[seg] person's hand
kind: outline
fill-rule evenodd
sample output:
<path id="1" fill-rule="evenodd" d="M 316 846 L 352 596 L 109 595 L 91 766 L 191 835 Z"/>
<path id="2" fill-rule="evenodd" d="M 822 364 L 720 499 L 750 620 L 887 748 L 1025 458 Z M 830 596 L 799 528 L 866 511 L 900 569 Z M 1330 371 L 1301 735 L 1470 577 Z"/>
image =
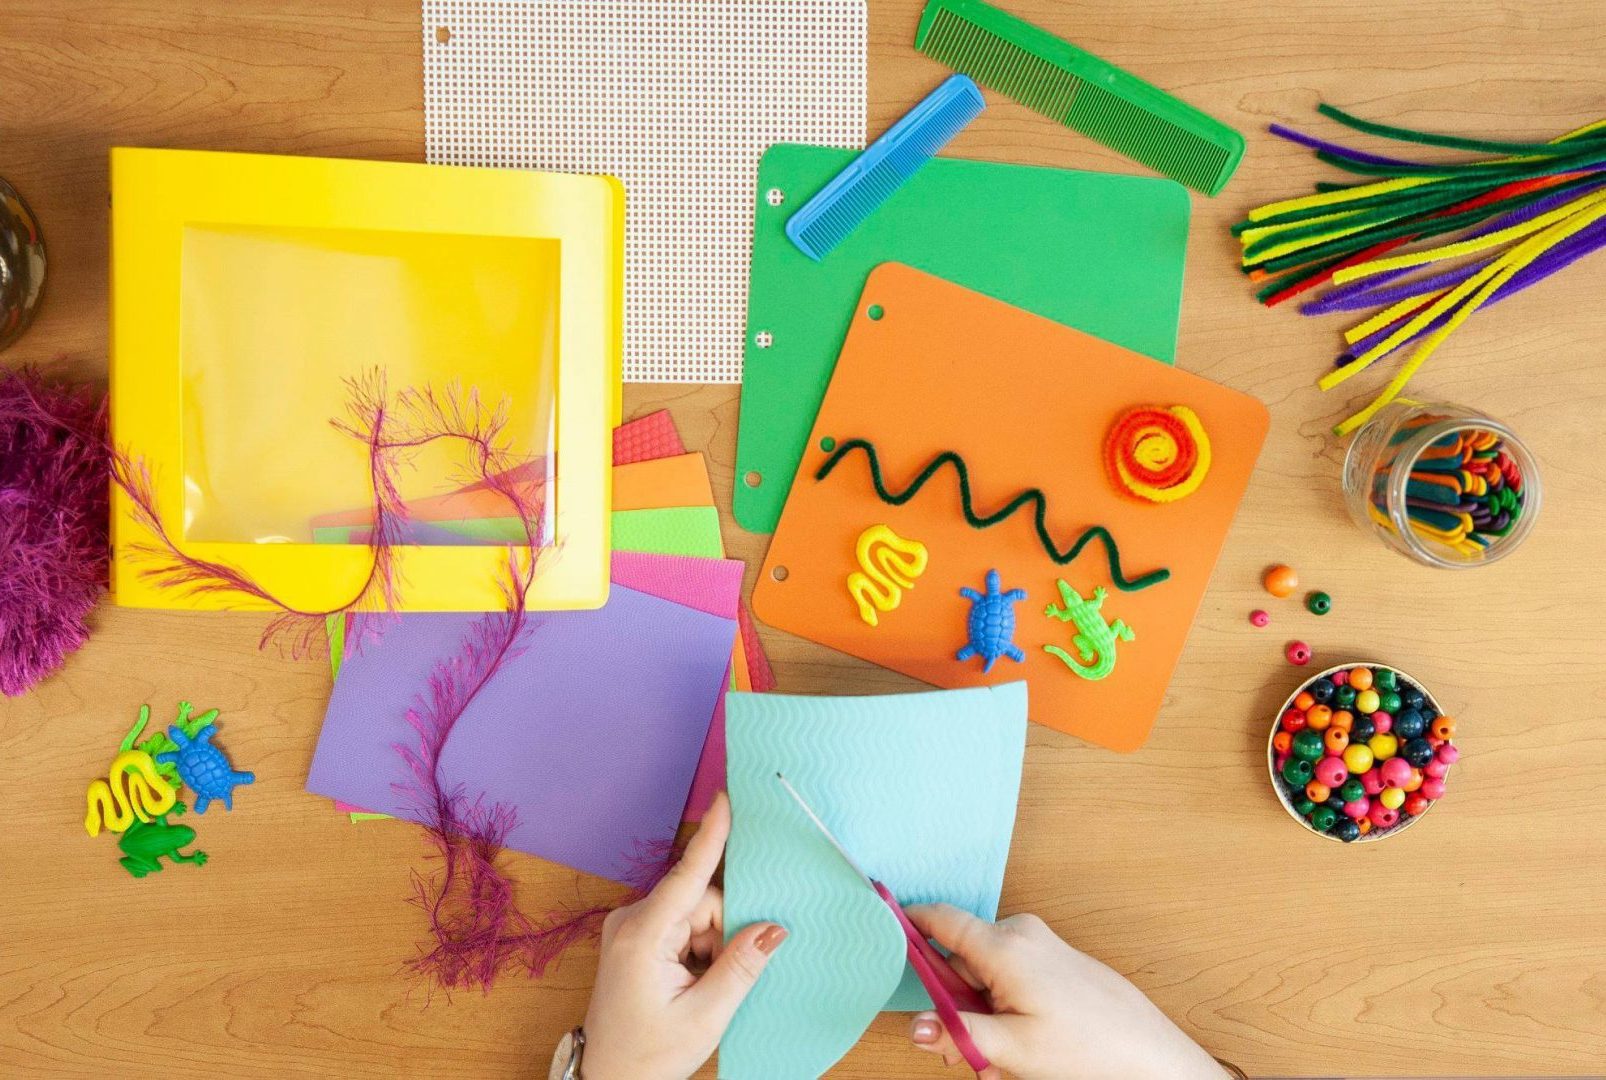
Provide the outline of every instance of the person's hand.
<path id="1" fill-rule="evenodd" d="M 730 830 L 730 803 L 722 793 L 710 808 L 681 860 L 643 901 L 611 912 L 603 925 L 599 969 L 584 1026 L 587 1039 L 582 1068 L 585 1080 L 686 1080 L 710 1057 L 740 1004 L 757 981 L 771 955 L 787 937 L 786 929 L 771 923 L 749 924 L 724 945 L 722 895 L 710 882 L 719 865 Z"/>
<path id="2" fill-rule="evenodd" d="M 994 1016 L 961 1014 L 976 1046 L 995 1066 L 982 1074 L 982 1080 L 998 1080 L 1006 1073 L 1022 1080 L 1148 1080 L 1219 1080 L 1226 1075 L 1219 1065 L 1165 1016 L 1134 985 L 1102 963 L 1068 946 L 1036 915 L 1015 915 L 994 925 L 949 905 L 909 906 L 907 916 L 923 932 L 952 953 L 950 961 L 960 975 L 987 992 L 996 1010 Z M 912 1022 L 911 1039 L 919 1048 L 942 1055 L 949 1066 L 964 1062 L 936 1013 L 921 1013 Z"/>

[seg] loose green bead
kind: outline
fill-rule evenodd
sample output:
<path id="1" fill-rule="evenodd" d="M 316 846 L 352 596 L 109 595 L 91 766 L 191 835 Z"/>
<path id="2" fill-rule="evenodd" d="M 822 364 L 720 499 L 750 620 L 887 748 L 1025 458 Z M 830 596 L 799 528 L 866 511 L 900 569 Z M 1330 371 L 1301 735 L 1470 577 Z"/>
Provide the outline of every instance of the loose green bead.
<path id="1" fill-rule="evenodd" d="M 1379 668 L 1375 672 L 1375 688 L 1381 691 L 1392 691 L 1398 689 L 1397 673 L 1391 669 Z"/>
<path id="2" fill-rule="evenodd" d="M 1346 685 L 1336 689 L 1334 700 L 1339 708 L 1348 709 L 1354 704 L 1357 692 L 1353 687 Z"/>
<path id="3" fill-rule="evenodd" d="M 1313 811 L 1316 805 L 1313 801 L 1306 797 L 1301 797 L 1295 801 L 1294 806 L 1297 813 L 1303 817 L 1308 817 Z"/>
<path id="4" fill-rule="evenodd" d="M 1320 832 L 1327 832 L 1338 818 L 1338 813 L 1330 807 L 1320 806 L 1315 808 L 1310 818 L 1312 826 Z"/>
<path id="5" fill-rule="evenodd" d="M 1292 752 L 1295 757 L 1304 759 L 1313 763 L 1323 757 L 1325 752 L 1323 735 L 1319 732 L 1306 728 L 1295 733 L 1292 742 Z"/>
<path id="6" fill-rule="evenodd" d="M 1290 757 L 1283 767 L 1282 772 L 1283 779 L 1292 786 L 1298 788 L 1303 788 L 1313 777 L 1313 765 L 1311 761 L 1298 757 Z"/>
<path id="7" fill-rule="evenodd" d="M 1345 803 L 1353 803 L 1365 796 L 1364 786 L 1360 780 L 1352 777 L 1340 787 L 1339 792 Z"/>
<path id="8" fill-rule="evenodd" d="M 1389 690 L 1380 694 L 1380 710 L 1391 715 L 1397 714 L 1400 710 L 1402 702 L 1401 696 L 1393 690 Z"/>
<path id="9" fill-rule="evenodd" d="M 1307 609 L 1312 613 L 1318 615 L 1325 615 L 1332 609 L 1332 598 L 1325 592 L 1317 591 L 1309 594 L 1306 603 Z"/>

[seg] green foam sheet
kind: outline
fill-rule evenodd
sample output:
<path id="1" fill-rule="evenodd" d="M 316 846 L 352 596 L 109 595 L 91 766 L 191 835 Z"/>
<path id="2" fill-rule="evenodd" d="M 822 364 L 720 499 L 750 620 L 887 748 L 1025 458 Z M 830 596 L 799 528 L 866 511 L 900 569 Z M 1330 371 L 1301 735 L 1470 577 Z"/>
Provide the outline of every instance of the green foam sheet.
<path id="1" fill-rule="evenodd" d="M 765 152 L 758 175 L 733 515 L 743 528 L 763 534 L 774 531 L 867 275 L 880 262 L 899 261 L 1167 363 L 1174 360 L 1191 207 L 1187 190 L 1170 180 L 944 158 L 929 162 L 820 263 L 807 258 L 783 233 L 787 218 L 856 156 L 855 151 L 782 143 Z M 918 393 L 923 375 L 917 368 L 887 394 Z"/>
<path id="2" fill-rule="evenodd" d="M 722 558 L 717 508 L 693 506 L 636 510 L 614 511 L 611 515 L 612 549 L 656 554 Z M 433 521 L 427 524 L 477 541 L 522 544 L 525 539 L 524 525 L 517 516 L 492 518 Z M 314 543 L 352 543 L 352 527 L 325 527 L 313 530 Z"/>

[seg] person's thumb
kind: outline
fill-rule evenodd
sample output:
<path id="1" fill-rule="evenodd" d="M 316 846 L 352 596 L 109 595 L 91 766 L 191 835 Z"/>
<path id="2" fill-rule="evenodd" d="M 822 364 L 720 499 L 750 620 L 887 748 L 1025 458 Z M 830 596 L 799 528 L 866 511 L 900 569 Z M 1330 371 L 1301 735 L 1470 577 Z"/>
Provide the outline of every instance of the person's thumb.
<path id="1" fill-rule="evenodd" d="M 1007 1015 L 983 1015 L 961 1012 L 960 1016 L 975 1046 L 995 1067 L 991 1074 L 983 1073 L 982 1080 L 998 1080 L 998 1069 L 1016 1071 L 1019 1044 L 1013 1027 L 1024 1018 Z M 911 1041 L 921 1049 L 940 1054 L 951 1064 L 962 1061 L 963 1057 L 945 1026 L 935 1012 L 924 1012 L 914 1016 L 910 1031 Z"/>
<path id="2" fill-rule="evenodd" d="M 771 956 L 789 934 L 784 928 L 773 923 L 754 923 L 736 933 L 700 979 L 682 995 L 693 1005 L 693 1014 L 723 1032 L 748 994 L 756 984 Z"/>

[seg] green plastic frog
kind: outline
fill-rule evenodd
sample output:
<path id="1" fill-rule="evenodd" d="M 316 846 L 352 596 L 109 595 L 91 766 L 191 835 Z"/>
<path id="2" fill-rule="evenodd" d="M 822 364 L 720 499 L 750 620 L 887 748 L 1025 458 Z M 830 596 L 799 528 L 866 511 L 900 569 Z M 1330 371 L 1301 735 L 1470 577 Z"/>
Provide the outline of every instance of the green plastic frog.
<path id="1" fill-rule="evenodd" d="M 119 847 L 125 854 L 120 863 L 133 877 L 140 878 L 162 869 L 160 858 L 166 855 L 172 862 L 188 862 L 203 866 L 208 857 L 202 850 L 183 855 L 179 849 L 193 842 L 196 834 L 194 830 L 184 825 L 170 825 L 166 818 L 184 812 L 184 803 L 178 803 L 166 814 L 157 815 L 152 822 L 136 821 L 120 836 Z"/>

